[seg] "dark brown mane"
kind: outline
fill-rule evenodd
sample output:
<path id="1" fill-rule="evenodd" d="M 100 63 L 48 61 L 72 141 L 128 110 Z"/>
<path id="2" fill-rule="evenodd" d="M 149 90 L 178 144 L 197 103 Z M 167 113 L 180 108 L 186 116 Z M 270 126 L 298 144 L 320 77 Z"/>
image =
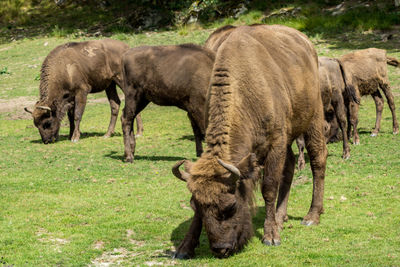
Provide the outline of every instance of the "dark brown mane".
<path id="1" fill-rule="evenodd" d="M 231 160 L 229 150 L 230 139 L 229 135 L 231 111 L 230 113 L 233 100 L 232 95 L 232 88 L 230 85 L 229 70 L 225 68 L 217 66 L 215 66 L 212 75 L 212 84 L 210 85 L 209 94 L 208 125 L 206 132 L 206 140 L 208 151 L 212 156 L 221 158 L 222 159 L 230 161 Z M 214 118 L 220 118 L 217 120 Z M 230 158 L 224 158 L 228 156 Z"/>
<path id="2" fill-rule="evenodd" d="M 66 49 L 70 45 L 75 44 L 77 43 L 67 43 L 62 45 L 61 45 L 52 50 L 45 59 L 41 67 L 40 82 L 39 88 L 40 96 L 40 101 L 42 101 L 46 99 L 48 95 L 48 91 L 49 81 L 51 73 L 50 72 L 52 69 L 51 65 L 52 63 L 52 59 L 62 50 Z"/>

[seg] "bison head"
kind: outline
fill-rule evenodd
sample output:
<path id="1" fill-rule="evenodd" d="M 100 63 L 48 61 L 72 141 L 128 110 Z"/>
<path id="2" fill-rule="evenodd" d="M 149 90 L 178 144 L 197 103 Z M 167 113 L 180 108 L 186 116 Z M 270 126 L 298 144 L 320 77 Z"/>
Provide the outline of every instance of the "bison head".
<path id="1" fill-rule="evenodd" d="M 32 113 L 34 121 L 34 125 L 38 128 L 40 134 L 43 142 L 46 144 L 54 142 L 58 139 L 59 130 L 60 126 L 60 121 L 56 115 L 56 110 L 49 107 L 50 106 L 41 105 L 37 103 Z"/>
<path id="2" fill-rule="evenodd" d="M 240 250 L 244 247 L 253 234 L 252 226 L 251 209 L 253 197 L 253 190 L 259 175 L 259 170 L 257 163 L 255 154 L 250 154 L 244 158 L 235 166 L 219 159 L 213 158 L 206 159 L 200 158 L 197 162 L 193 164 L 187 161 L 180 161 L 173 168 L 174 175 L 180 179 L 187 182 L 187 185 L 192 194 L 191 205 L 193 209 L 202 219 L 203 224 L 207 233 L 211 250 L 218 257 L 227 257 Z M 179 170 L 179 166 L 185 162 L 185 171 Z"/>

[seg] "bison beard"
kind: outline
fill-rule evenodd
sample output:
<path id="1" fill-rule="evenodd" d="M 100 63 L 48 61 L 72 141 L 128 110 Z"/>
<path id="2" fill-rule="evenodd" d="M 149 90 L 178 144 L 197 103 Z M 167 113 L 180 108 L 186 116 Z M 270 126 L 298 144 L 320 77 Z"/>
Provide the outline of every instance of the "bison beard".
<path id="1" fill-rule="evenodd" d="M 191 203 L 195 214 L 189 230 L 175 254 L 176 258 L 193 258 L 203 224 L 206 230 L 212 252 L 218 257 L 227 257 L 242 249 L 253 234 L 251 218 L 255 186 L 261 180 L 261 188 L 266 210 L 263 243 L 267 245 L 277 245 L 281 243 L 279 232 L 287 216 L 287 203 L 294 170 L 295 160 L 291 147 L 292 142 L 300 135 L 304 134 L 306 147 L 310 155 L 313 175 L 313 197 L 310 209 L 302 223 L 306 225 L 318 224 L 320 215 L 323 211 L 323 199 L 324 181 L 327 152 L 324 135 L 323 110 L 318 81 L 317 55 L 311 43 L 305 35 L 291 28 L 275 25 L 256 25 L 230 28 L 228 34 L 223 35 L 224 40 L 215 48 L 217 53 L 211 79 L 206 106 L 206 140 L 207 146 L 201 157 L 194 163 L 185 162 L 185 172 L 178 169 L 182 162 L 178 162 L 173 168 L 173 172 L 178 178 L 187 182 L 187 186 L 192 195 Z M 264 174 L 261 179 L 259 168 L 264 166 Z M 213 43 L 218 43 L 218 39 L 214 39 Z"/>

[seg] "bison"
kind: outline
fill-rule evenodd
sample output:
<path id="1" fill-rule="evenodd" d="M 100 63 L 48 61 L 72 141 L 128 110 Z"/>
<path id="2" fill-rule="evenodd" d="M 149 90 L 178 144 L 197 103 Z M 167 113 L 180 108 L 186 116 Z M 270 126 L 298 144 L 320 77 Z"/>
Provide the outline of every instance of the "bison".
<path id="1" fill-rule="evenodd" d="M 251 208 L 253 204 L 253 191 L 260 177 L 259 168 L 264 167 L 261 189 L 265 203 L 266 215 L 262 242 L 266 245 L 279 245 L 281 241 L 279 231 L 287 217 L 287 204 L 296 161 L 290 144 L 300 135 L 304 134 L 314 179 L 312 203 L 308 213 L 301 222 L 306 225 L 318 224 L 323 208 L 324 181 L 327 152 L 323 130 L 324 114 L 319 86 L 317 54 L 312 44 L 305 35 L 294 29 L 278 25 L 237 26 L 218 49 L 212 72 L 206 107 L 206 114 L 208 121 L 205 140 L 207 145 L 202 155 L 195 163 L 185 160 L 178 162 L 173 166 L 172 171 L 177 178 L 187 182 L 187 186 L 192 195 L 191 204 L 194 211 L 194 216 L 190 228 L 175 254 L 175 258 L 189 258 L 194 256 L 194 250 L 199 242 L 199 236 L 204 225 L 212 252 L 218 257 L 227 257 L 241 250 L 252 236 Z M 181 164 L 185 166 L 184 170 L 178 169 Z"/>
<path id="2" fill-rule="evenodd" d="M 397 59 L 387 56 L 385 50 L 374 48 L 370 48 L 368 49 L 360 50 L 349 53 L 342 56 L 338 59 L 343 69 L 345 82 L 348 86 L 354 87 L 358 98 L 365 95 L 371 95 L 375 101 L 376 109 L 376 121 L 374 130 L 372 132 L 371 136 L 376 136 L 380 130 L 381 119 L 384 101 L 379 89 L 381 89 L 386 97 L 392 114 L 393 126 L 393 134 L 398 134 L 399 128 L 395 112 L 395 107 L 394 98 L 391 91 L 387 71 L 387 64 L 398 66 L 399 62 Z M 357 129 L 359 104 L 355 103 L 350 103 L 349 114 L 348 136 L 350 136 L 351 131 L 351 127 L 353 127 L 353 144 L 359 144 L 360 142 Z"/>
<path id="3" fill-rule="evenodd" d="M 52 142 L 58 139 L 59 131 L 61 122 L 66 112 L 68 112 L 70 127 L 69 137 L 73 142 L 77 142 L 80 137 L 80 131 L 79 127 L 86 103 L 88 93 L 96 93 L 105 90 L 111 107 L 111 118 L 105 138 L 111 136 L 114 131 L 115 125 L 119 110 L 120 102 L 116 89 L 116 85 L 121 86 L 121 59 L 124 52 L 129 49 L 129 46 L 122 42 L 110 39 L 81 42 L 72 42 L 61 45 L 52 50 L 45 59 L 41 67 L 40 84 L 40 99 L 35 105 L 32 114 L 35 125 L 39 130 L 42 140 L 45 144 Z M 138 132 L 141 133 L 143 128 L 140 117 L 137 118 Z"/>
<path id="4" fill-rule="evenodd" d="M 343 152 L 342 157 L 347 160 L 350 156 L 350 147 L 348 142 L 347 127 L 347 119 L 346 114 L 347 108 L 351 102 L 359 103 L 359 99 L 356 97 L 356 93 L 353 86 L 346 86 L 343 76 L 342 69 L 338 61 L 338 60 L 326 57 L 319 57 L 318 61 L 319 63 L 319 71 L 320 87 L 326 123 L 325 135 L 328 142 L 328 136 L 330 132 L 329 122 L 333 121 L 332 114 L 335 118 L 334 122 L 337 121 L 342 133 L 343 145 Z M 298 167 L 301 171 L 305 167 L 304 152 L 304 140 L 302 136 L 295 140 L 299 150 Z"/>
<path id="5" fill-rule="evenodd" d="M 125 105 L 121 119 L 124 139 L 125 159 L 128 162 L 133 162 L 135 147 L 135 138 L 133 134 L 133 121 L 137 114 L 143 110 L 150 102 L 164 106 L 175 106 L 186 111 L 192 126 L 195 138 L 197 156 L 200 156 L 203 150 L 202 143 L 205 133 L 205 127 L 204 106 L 206 99 L 206 95 L 215 55 L 212 51 L 197 45 L 191 44 L 183 44 L 181 45 L 157 46 L 145 46 L 133 48 L 129 50 L 124 54 L 122 59 L 124 83 L 123 87 L 126 96 Z"/>

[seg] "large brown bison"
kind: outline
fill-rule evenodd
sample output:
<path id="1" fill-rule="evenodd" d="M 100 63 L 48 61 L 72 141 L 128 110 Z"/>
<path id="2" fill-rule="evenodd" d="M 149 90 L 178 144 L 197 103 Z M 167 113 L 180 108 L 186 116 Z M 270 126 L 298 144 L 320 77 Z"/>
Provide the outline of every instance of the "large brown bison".
<path id="1" fill-rule="evenodd" d="M 57 140 L 61 122 L 67 111 L 70 124 L 70 130 L 69 137 L 73 142 L 77 142 L 80 137 L 80 131 L 79 127 L 86 103 L 88 93 L 96 93 L 105 90 L 111 107 L 111 118 L 105 138 L 111 136 L 114 131 L 115 125 L 119 110 L 120 102 L 116 89 L 116 84 L 121 88 L 121 59 L 124 52 L 129 49 L 129 46 L 122 42 L 109 39 L 103 40 L 96 40 L 84 42 L 72 42 L 61 45 L 52 50 L 45 59 L 41 67 L 40 86 L 40 98 L 34 107 L 32 114 L 35 126 L 39 129 L 42 140 L 46 144 Z M 138 129 L 142 130 L 142 124 L 140 118 L 138 118 Z"/>
<path id="2" fill-rule="evenodd" d="M 386 97 L 392 114 L 393 124 L 393 133 L 398 134 L 399 130 L 399 126 L 396 118 L 394 98 L 391 91 L 387 71 L 387 64 L 398 66 L 399 62 L 396 58 L 387 57 L 385 50 L 373 48 L 366 49 L 357 51 L 342 56 L 338 59 L 343 69 L 346 84 L 355 88 L 358 97 L 366 95 L 371 95 L 375 101 L 376 109 L 376 121 L 374 130 L 372 132 L 371 136 L 376 136 L 380 130 L 381 119 L 384 101 L 379 89 L 381 89 Z M 360 144 L 357 128 L 359 104 L 355 103 L 350 103 L 348 135 L 350 137 L 351 129 L 351 125 L 353 128 L 353 144 Z"/>
<path id="3" fill-rule="evenodd" d="M 125 155 L 125 160 L 132 163 L 135 150 L 135 138 L 133 134 L 133 121 L 137 114 L 142 110 L 151 102 L 164 106 L 175 106 L 186 111 L 191 122 L 195 138 L 197 156 L 200 156 L 203 150 L 201 141 L 204 139 L 205 129 L 204 105 L 215 55 L 212 51 L 197 45 L 191 44 L 185 44 L 181 45 L 159 46 L 145 46 L 133 48 L 127 51 L 123 56 L 122 62 L 124 79 L 125 105 L 121 119 L 124 139 Z"/>
<path id="4" fill-rule="evenodd" d="M 347 160 L 350 156 L 350 149 L 347 132 L 347 119 L 346 114 L 347 108 L 351 102 L 359 103 L 359 99 L 356 97 L 356 93 L 353 86 L 346 86 L 343 76 L 342 69 L 338 61 L 338 60 L 326 57 L 319 57 L 318 61 L 319 63 L 319 71 L 320 87 L 326 123 L 325 122 L 326 128 L 325 134 L 328 142 L 328 136 L 330 132 L 329 122 L 333 120 L 332 115 L 334 116 L 342 133 L 343 147 L 343 152 L 342 157 Z M 304 139 L 301 135 L 296 141 L 299 150 L 298 165 L 299 170 L 304 169 L 305 165 L 304 154 Z"/>
<path id="5" fill-rule="evenodd" d="M 318 61 L 316 52 L 311 43 L 305 35 L 291 28 L 277 25 L 237 26 L 218 49 L 212 72 L 206 107 L 208 122 L 206 133 L 206 141 L 207 147 L 197 162 L 180 161 L 171 169 L 176 177 L 187 182 L 187 186 L 192 195 L 191 204 L 195 213 L 189 230 L 176 252 L 175 258 L 193 258 L 203 224 L 207 233 L 211 249 L 217 257 L 227 257 L 243 248 L 252 235 L 251 209 L 253 196 L 253 190 L 259 178 L 259 166 L 264 166 L 264 175 L 261 182 L 262 195 L 265 201 L 266 215 L 262 242 L 267 245 L 279 245 L 281 241 L 279 231 L 287 217 L 287 204 L 296 161 L 290 144 L 301 134 L 305 134 L 306 146 L 310 156 L 314 180 L 313 189 L 313 199 L 308 213 L 302 223 L 307 225 L 318 224 L 320 215 L 323 211 L 323 199 L 325 171 L 327 152 L 323 130 L 323 109 L 318 78 Z M 184 163 L 185 171 L 179 170 L 179 166 Z"/>

